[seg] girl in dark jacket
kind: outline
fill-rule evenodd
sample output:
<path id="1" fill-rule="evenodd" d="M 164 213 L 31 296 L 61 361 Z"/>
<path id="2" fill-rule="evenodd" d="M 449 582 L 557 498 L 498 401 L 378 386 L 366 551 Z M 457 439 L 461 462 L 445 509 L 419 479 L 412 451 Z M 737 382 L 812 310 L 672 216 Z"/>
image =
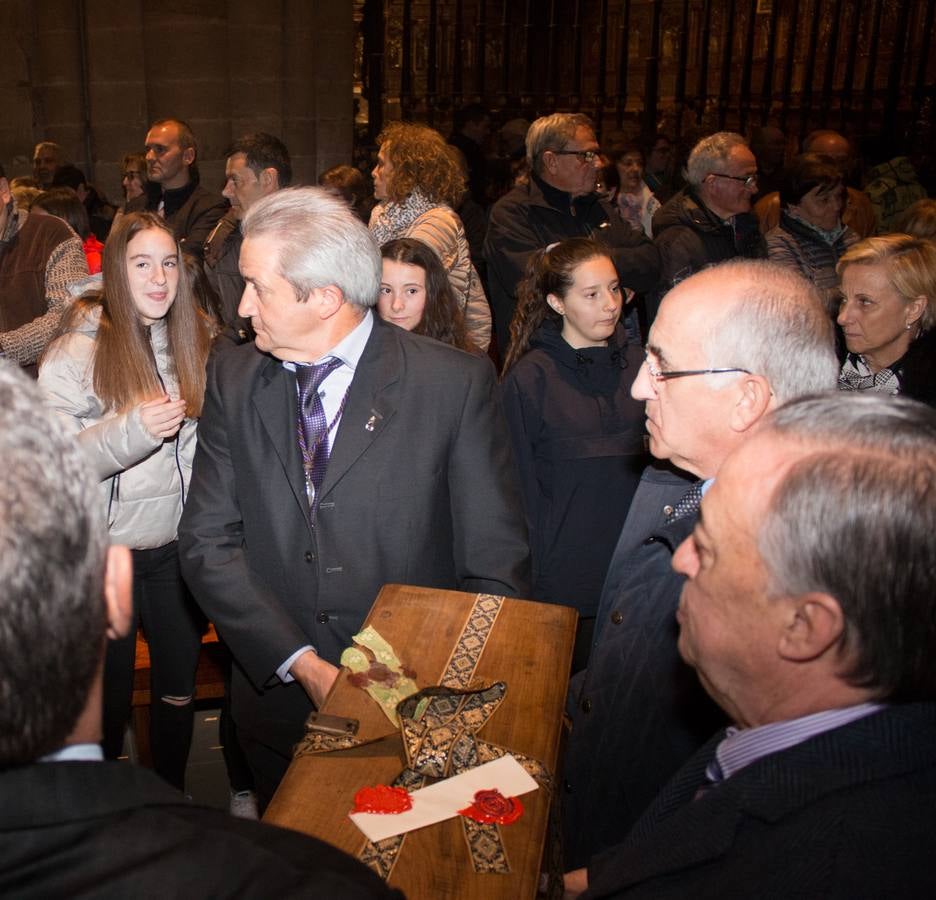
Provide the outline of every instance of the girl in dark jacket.
<path id="1" fill-rule="evenodd" d="M 575 606 L 580 616 L 573 670 L 585 667 L 597 607 L 606 570 L 646 460 L 643 405 L 632 399 L 629 392 L 642 360 L 639 346 L 629 345 L 619 320 L 623 301 L 617 273 L 606 247 L 592 239 L 574 238 L 534 254 L 518 290 L 518 304 L 510 329 L 511 339 L 504 367 L 504 402 L 521 479 L 532 552 L 535 599 Z"/>

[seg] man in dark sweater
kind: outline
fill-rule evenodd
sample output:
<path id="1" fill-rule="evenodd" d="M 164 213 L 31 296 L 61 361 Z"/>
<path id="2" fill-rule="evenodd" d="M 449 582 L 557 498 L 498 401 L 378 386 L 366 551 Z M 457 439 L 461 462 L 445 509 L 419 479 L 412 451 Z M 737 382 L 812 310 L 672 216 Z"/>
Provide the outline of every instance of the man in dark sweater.
<path id="1" fill-rule="evenodd" d="M 130 213 L 145 210 L 159 212 L 172 227 L 184 251 L 198 259 L 202 260 L 204 243 L 217 222 L 226 212 L 227 204 L 223 197 L 200 186 L 196 164 L 197 144 L 191 128 L 183 121 L 171 118 L 158 120 L 151 125 L 146 137 L 145 150 L 149 183 L 144 194 L 128 202 L 125 210 Z"/>
<path id="2" fill-rule="evenodd" d="M 515 187 L 492 207 L 484 253 L 487 262 L 491 302 L 498 346 L 503 357 L 509 344 L 509 327 L 516 304 L 516 291 L 531 256 L 551 244 L 573 237 L 593 237 L 608 246 L 622 286 L 638 293 L 655 289 L 658 283 L 659 261 L 657 250 L 641 231 L 634 229 L 624 221 L 618 209 L 595 191 L 600 160 L 599 147 L 591 121 L 584 114 L 559 113 L 536 120 L 527 133 L 526 148 L 531 174 L 527 183 Z"/>

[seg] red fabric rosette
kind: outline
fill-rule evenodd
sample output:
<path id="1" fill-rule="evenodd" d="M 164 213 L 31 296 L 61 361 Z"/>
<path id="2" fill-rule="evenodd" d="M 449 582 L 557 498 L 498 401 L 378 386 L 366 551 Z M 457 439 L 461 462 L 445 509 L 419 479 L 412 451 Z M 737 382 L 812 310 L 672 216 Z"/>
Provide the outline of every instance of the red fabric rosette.
<path id="1" fill-rule="evenodd" d="M 522 802 L 516 797 L 506 797 L 495 789 L 476 791 L 473 803 L 467 808 L 459 810 L 459 814 L 484 824 L 495 824 L 504 825 L 511 824 L 519 819 L 523 812 Z"/>

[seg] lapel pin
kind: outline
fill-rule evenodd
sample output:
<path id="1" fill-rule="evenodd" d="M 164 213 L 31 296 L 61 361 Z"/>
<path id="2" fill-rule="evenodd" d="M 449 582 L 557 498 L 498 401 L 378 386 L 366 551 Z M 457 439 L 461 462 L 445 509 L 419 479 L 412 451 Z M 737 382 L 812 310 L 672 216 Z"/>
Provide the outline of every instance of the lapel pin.
<path id="1" fill-rule="evenodd" d="M 377 415 L 371 415 L 364 426 L 366 431 L 371 432 L 375 430 L 377 419 Z"/>

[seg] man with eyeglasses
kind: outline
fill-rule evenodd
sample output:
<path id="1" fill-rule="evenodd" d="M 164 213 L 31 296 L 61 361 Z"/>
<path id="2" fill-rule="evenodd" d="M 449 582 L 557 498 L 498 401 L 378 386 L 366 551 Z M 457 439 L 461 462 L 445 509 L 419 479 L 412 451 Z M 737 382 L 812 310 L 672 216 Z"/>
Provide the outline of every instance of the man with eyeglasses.
<path id="1" fill-rule="evenodd" d="M 484 253 L 488 266 L 489 288 L 498 345 L 502 356 L 506 353 L 509 340 L 509 326 L 516 304 L 516 288 L 533 253 L 554 243 L 574 237 L 595 237 L 609 246 L 622 286 L 639 293 L 655 290 L 658 282 L 659 262 L 657 250 L 641 231 L 630 228 L 613 204 L 596 193 L 600 150 L 590 118 L 580 114 L 559 113 L 536 120 L 527 131 L 526 148 L 530 175 L 527 183 L 515 187 L 492 207 Z"/>
<path id="2" fill-rule="evenodd" d="M 652 225 L 655 244 L 660 252 L 661 275 L 658 291 L 648 310 L 651 320 L 662 297 L 673 285 L 709 265 L 738 257 L 761 258 L 766 256 L 766 248 L 755 217 L 751 211 L 752 199 L 757 191 L 757 161 L 743 137 L 733 132 L 720 132 L 700 140 L 691 151 L 686 168 L 688 185 L 672 197 L 654 216 Z"/>
<path id="3" fill-rule="evenodd" d="M 678 658 L 675 614 L 684 578 L 671 570 L 672 554 L 696 524 L 700 499 L 728 455 L 754 433 L 766 415 L 783 402 L 808 393 L 835 389 L 837 369 L 832 326 L 814 287 L 798 275 L 766 261 L 733 260 L 705 270 L 678 284 L 665 298 L 649 334 L 645 360 L 631 389 L 634 397 L 645 402 L 651 453 L 661 462 L 644 471 L 606 576 L 596 621 L 595 638 L 587 670 L 574 678 L 570 691 L 572 732 L 566 754 L 563 794 L 566 869 L 583 867 L 592 855 L 619 842 L 674 772 L 723 722 L 724 716 L 702 689 L 693 671 Z"/>

